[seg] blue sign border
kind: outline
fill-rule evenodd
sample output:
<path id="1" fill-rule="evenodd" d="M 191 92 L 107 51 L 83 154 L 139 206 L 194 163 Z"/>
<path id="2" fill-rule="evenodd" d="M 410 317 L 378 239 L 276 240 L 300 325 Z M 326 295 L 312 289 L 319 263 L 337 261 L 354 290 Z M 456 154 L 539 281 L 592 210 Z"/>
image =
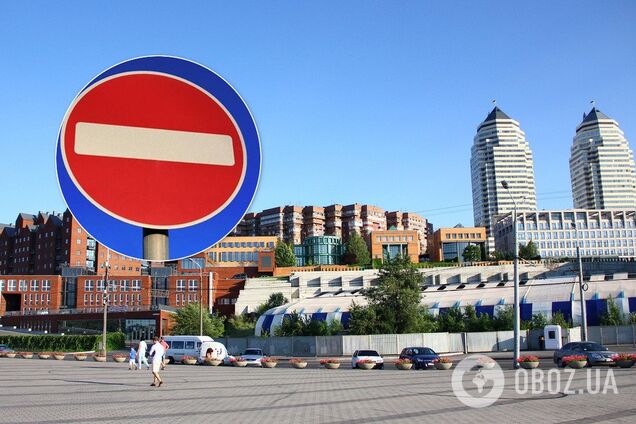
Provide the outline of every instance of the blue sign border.
<path id="1" fill-rule="evenodd" d="M 165 73 L 187 80 L 207 91 L 220 102 L 233 117 L 243 137 L 246 154 L 246 169 L 242 185 L 231 202 L 222 210 L 207 220 L 191 226 L 168 231 L 169 243 L 169 260 L 176 260 L 196 254 L 208 248 L 226 236 L 240 221 L 249 208 L 258 186 L 261 166 L 261 148 L 256 124 L 247 106 L 238 93 L 222 78 L 211 70 L 197 63 L 182 58 L 167 56 L 148 56 L 128 60 L 111 67 L 96 77 L 83 88 L 78 95 L 102 79 L 122 73 L 144 71 Z M 78 189 L 70 177 L 62 159 L 61 148 L 61 128 L 58 137 L 56 155 L 56 164 L 59 187 L 71 212 L 85 230 L 100 243 L 121 254 L 143 260 L 143 227 L 123 222 L 105 213 L 88 200 Z M 102 177 L 109 178 L 107 170 Z"/>

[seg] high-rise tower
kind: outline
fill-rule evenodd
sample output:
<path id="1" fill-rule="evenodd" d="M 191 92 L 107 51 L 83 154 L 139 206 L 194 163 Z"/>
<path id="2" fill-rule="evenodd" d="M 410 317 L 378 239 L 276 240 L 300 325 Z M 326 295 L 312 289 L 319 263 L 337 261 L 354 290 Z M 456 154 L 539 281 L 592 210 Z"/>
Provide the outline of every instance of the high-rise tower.
<path id="1" fill-rule="evenodd" d="M 570 170 L 574 208 L 589 209 L 636 209 L 636 173 L 633 153 L 617 122 L 597 109 L 594 106 L 577 127 L 571 150 L 570 163 Z"/>
<path id="2" fill-rule="evenodd" d="M 476 226 L 486 227 L 486 233 L 488 240 L 488 251 L 492 252 L 494 248 L 493 228 L 494 230 L 494 217 L 499 214 L 511 211 L 513 207 L 513 202 L 508 193 L 501 183 L 505 180 L 508 184 L 509 190 L 516 203 L 518 210 L 536 210 L 536 194 L 533 167 L 532 153 L 518 122 L 511 118 L 496 106 L 478 127 L 471 151 L 471 170 L 474 222 Z"/>

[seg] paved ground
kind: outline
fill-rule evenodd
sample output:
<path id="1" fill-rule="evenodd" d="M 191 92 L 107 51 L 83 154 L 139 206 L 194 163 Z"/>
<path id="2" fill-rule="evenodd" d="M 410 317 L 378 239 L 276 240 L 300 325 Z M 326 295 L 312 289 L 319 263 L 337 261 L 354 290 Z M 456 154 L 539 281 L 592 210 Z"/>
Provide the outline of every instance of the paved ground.
<path id="1" fill-rule="evenodd" d="M 303 370 L 287 368 L 265 369 L 172 365 L 163 373 L 166 383 L 160 388 L 150 387 L 150 373 L 146 371 L 127 371 L 127 364 L 0 358 L 0 423 L 159 423 L 292 423 L 453 422 L 549 422 L 578 423 L 619 422 L 632 423 L 636 421 L 636 369 L 612 369 L 619 394 L 578 394 L 579 389 L 585 389 L 587 370 L 576 370 L 570 388 L 575 394 L 562 394 L 568 375 L 562 374 L 560 393 L 520 394 L 515 391 L 513 370 L 505 370 L 506 384 L 502 397 L 492 406 L 476 410 L 465 406 L 452 393 L 450 371 L 399 371 L 392 369 L 365 371 L 345 368 L 331 371 L 316 367 Z M 601 369 L 599 383 L 592 382 L 592 389 L 603 386 L 609 370 Z"/>

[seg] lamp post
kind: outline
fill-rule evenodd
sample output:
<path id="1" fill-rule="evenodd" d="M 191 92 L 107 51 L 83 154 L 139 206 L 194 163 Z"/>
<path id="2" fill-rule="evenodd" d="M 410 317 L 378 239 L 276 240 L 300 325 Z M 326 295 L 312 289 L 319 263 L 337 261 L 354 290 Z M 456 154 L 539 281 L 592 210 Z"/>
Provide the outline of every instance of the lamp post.
<path id="1" fill-rule="evenodd" d="M 202 296 L 203 274 L 203 267 L 198 263 L 191 258 L 186 258 L 189 260 L 195 265 L 199 268 L 200 273 L 199 290 L 199 303 L 200 325 L 200 336 L 203 336 L 203 315 Z"/>
<path id="2" fill-rule="evenodd" d="M 519 256 L 518 234 L 517 225 L 517 205 L 509 189 L 508 183 L 504 179 L 501 183 L 513 202 L 513 211 L 512 215 L 513 225 L 514 251 L 513 274 L 513 284 L 514 290 L 513 301 L 514 323 L 514 343 L 513 364 L 513 368 L 519 368 L 518 360 L 520 356 L 520 319 L 519 284 L 518 266 Z"/>
<path id="3" fill-rule="evenodd" d="M 107 298 L 109 285 L 108 280 L 110 252 L 108 248 L 107 250 L 106 260 L 104 264 L 105 272 L 103 288 L 103 296 L 102 300 L 103 304 L 103 318 L 102 341 L 102 347 L 101 352 L 103 356 L 106 356 L 107 350 L 106 346 L 107 332 L 107 313 L 108 303 Z"/>
<path id="4" fill-rule="evenodd" d="M 587 341 L 587 328 L 586 305 L 584 291 L 588 290 L 584 284 L 582 264 L 582 260 L 579 246 L 577 246 L 578 271 L 579 277 L 579 284 L 580 306 L 581 310 L 582 340 Z"/>

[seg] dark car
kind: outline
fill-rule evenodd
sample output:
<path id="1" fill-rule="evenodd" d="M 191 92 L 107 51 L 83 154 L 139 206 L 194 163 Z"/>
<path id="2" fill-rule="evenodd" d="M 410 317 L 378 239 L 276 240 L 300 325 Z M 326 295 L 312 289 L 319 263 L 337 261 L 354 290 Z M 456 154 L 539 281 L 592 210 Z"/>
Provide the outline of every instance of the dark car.
<path id="1" fill-rule="evenodd" d="M 595 342 L 586 341 L 584 342 L 572 342 L 565 345 L 560 349 L 554 352 L 554 362 L 560 367 L 564 366 L 563 359 L 564 357 L 574 355 L 583 355 L 587 357 L 588 362 L 588 366 L 599 365 L 614 365 L 612 358 L 617 353 L 610 351 L 607 347 Z"/>
<path id="2" fill-rule="evenodd" d="M 434 360 L 439 359 L 439 355 L 435 351 L 430 348 L 426 347 L 407 347 L 402 350 L 399 357 L 401 359 L 409 359 L 412 361 L 414 369 L 425 369 L 432 366 Z"/>

